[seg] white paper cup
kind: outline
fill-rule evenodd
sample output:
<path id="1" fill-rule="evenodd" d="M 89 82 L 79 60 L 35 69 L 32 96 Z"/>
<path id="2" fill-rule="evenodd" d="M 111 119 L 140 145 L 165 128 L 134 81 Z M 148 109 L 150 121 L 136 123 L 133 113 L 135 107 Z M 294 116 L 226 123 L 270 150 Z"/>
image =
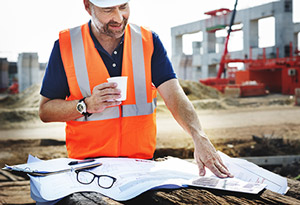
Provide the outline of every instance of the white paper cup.
<path id="1" fill-rule="evenodd" d="M 127 94 L 127 78 L 129 77 L 125 76 L 121 76 L 119 77 L 112 77 L 107 79 L 108 82 L 113 82 L 117 83 L 117 88 L 121 90 L 121 98 L 115 99 L 118 101 L 122 101 L 126 100 Z"/>

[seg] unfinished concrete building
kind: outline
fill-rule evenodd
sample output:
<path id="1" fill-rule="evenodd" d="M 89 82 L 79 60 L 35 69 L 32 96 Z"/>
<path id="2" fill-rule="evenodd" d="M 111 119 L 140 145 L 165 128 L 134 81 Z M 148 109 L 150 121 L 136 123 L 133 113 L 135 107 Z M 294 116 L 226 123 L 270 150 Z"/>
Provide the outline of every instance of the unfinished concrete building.
<path id="1" fill-rule="evenodd" d="M 0 58 L 0 93 L 4 91 L 8 88 L 9 82 L 9 63 L 6 58 Z"/>
<path id="2" fill-rule="evenodd" d="M 172 41 L 172 62 L 175 70 L 179 78 L 198 81 L 200 79 L 211 77 L 215 77 L 218 71 L 218 65 L 222 56 L 224 48 L 224 37 L 216 37 L 215 31 L 219 29 L 223 29 L 229 24 L 231 16 L 231 11 L 226 14 L 212 16 L 209 18 L 186 24 L 174 27 L 171 29 Z M 297 44 L 298 46 L 298 34 L 300 31 L 300 23 L 294 23 L 292 18 L 293 16 L 293 4 L 292 0 L 282 0 L 242 10 L 237 10 L 236 16 L 234 21 L 234 25 L 239 24 L 241 27 L 243 38 L 243 49 L 239 51 L 230 52 L 230 57 L 243 59 L 249 57 L 249 54 L 254 59 L 256 59 L 263 54 L 263 49 L 259 48 L 258 25 L 259 20 L 268 17 L 274 17 L 275 21 L 275 45 L 271 47 L 267 47 L 265 50 L 267 58 L 274 58 L 278 52 L 279 57 L 285 57 L 290 55 L 290 43 L 292 42 L 294 49 Z M 183 53 L 183 35 L 197 33 L 202 31 L 203 35 L 202 41 L 193 42 L 193 54 L 188 56 Z M 250 47 L 253 52 L 250 53 Z"/>
<path id="3" fill-rule="evenodd" d="M 18 57 L 17 67 L 18 69 L 18 73 L 19 91 L 21 92 L 32 85 L 40 83 L 41 79 L 40 74 L 40 67 L 38 59 L 38 54 L 36 53 L 20 53 Z"/>

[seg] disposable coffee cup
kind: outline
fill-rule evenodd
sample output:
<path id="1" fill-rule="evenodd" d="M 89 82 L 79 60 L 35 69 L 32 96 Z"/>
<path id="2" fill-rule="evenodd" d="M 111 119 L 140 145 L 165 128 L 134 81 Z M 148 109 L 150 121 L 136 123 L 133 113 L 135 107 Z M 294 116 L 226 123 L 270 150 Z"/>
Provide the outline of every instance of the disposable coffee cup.
<path id="1" fill-rule="evenodd" d="M 115 99 L 118 101 L 122 101 L 126 100 L 127 94 L 127 78 L 129 77 L 125 76 L 121 76 L 119 77 L 112 77 L 107 79 L 108 82 L 113 82 L 117 83 L 117 88 L 121 90 L 121 98 Z"/>

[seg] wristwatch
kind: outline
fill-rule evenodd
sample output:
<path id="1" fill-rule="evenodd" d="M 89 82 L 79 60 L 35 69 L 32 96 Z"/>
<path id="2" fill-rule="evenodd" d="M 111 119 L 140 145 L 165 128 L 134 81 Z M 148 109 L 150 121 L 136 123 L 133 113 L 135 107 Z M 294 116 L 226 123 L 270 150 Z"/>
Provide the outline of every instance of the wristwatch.
<path id="1" fill-rule="evenodd" d="M 86 109 L 87 106 L 86 105 L 84 101 L 85 100 L 85 96 L 84 98 L 80 99 L 77 104 L 76 108 L 78 112 L 86 117 L 90 116 L 91 114 L 92 113 L 88 113 Z"/>

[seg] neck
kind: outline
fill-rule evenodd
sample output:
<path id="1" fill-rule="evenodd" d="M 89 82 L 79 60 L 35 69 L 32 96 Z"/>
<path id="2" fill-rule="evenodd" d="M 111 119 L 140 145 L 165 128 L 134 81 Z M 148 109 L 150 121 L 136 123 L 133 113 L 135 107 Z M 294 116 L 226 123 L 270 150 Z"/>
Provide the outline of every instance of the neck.
<path id="1" fill-rule="evenodd" d="M 111 56 L 114 50 L 119 44 L 122 38 L 123 37 L 117 38 L 115 38 L 104 34 L 98 31 L 96 27 L 95 27 L 92 22 L 91 27 L 92 31 L 94 35 L 103 48 L 104 48 Z"/>

